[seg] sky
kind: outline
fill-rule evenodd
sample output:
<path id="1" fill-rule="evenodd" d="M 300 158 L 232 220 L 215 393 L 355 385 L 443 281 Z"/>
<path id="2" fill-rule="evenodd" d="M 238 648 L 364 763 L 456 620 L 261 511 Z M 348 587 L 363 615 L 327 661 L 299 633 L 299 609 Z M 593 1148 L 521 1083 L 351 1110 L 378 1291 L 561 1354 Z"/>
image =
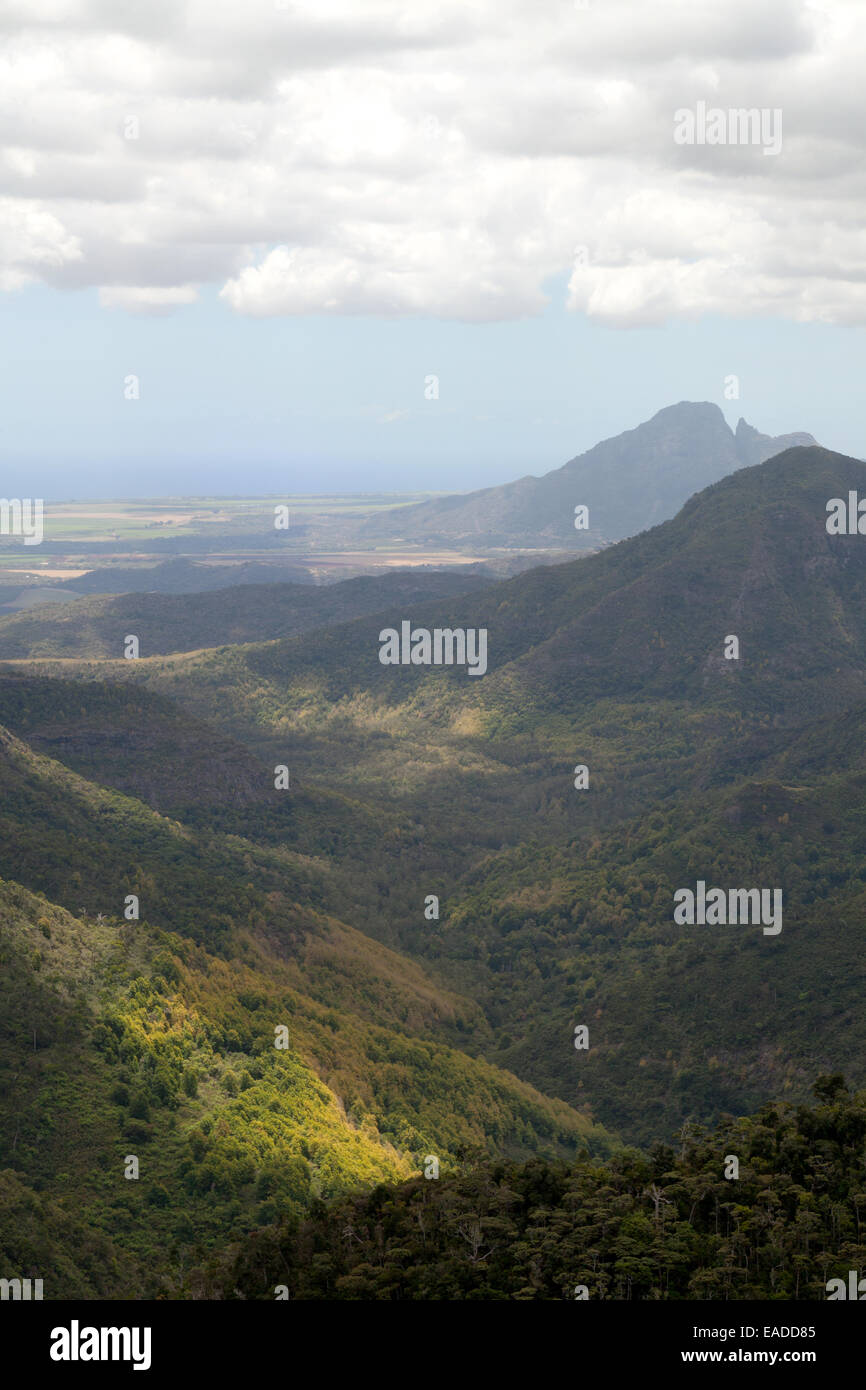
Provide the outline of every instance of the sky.
<path id="1" fill-rule="evenodd" d="M 55 497 L 460 490 L 545 471 L 681 399 L 716 401 L 734 426 L 741 415 L 767 434 L 807 429 L 829 447 L 866 457 L 862 382 L 866 322 L 864 0 L 592 1 L 428 0 L 231 0 L 8 0 L 0 6 L 0 420 L 4 494 Z M 737 127 L 726 113 L 743 108 L 760 116 Z"/>

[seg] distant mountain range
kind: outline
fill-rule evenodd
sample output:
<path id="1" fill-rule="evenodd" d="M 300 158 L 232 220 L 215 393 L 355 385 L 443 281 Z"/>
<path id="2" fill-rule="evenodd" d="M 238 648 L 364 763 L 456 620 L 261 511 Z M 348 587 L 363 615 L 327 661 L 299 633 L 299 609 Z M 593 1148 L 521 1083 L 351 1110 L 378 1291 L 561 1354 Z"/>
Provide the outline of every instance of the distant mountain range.
<path id="1" fill-rule="evenodd" d="M 380 514 L 358 525 L 359 538 L 431 544 L 588 549 L 626 538 L 672 517 L 691 495 L 741 468 L 755 465 L 791 447 L 817 443 L 809 433 L 800 432 L 773 437 L 761 433 L 741 419 L 733 432 L 719 407 L 711 403 L 684 402 L 665 408 L 636 428 L 606 440 L 542 477 L 527 476 L 514 482 L 469 493 L 435 499 Z M 575 507 L 582 505 L 589 508 L 589 528 L 575 530 Z"/>
<path id="2" fill-rule="evenodd" d="M 180 594 L 187 593 L 200 593 L 231 587 L 279 582 L 310 584 L 313 580 L 304 565 L 266 563 L 251 561 L 235 564 L 201 564 L 181 556 L 149 566 L 136 568 L 116 566 L 92 570 L 64 583 L 63 587 L 70 595 L 113 594 L 139 592 Z"/>
<path id="3" fill-rule="evenodd" d="M 236 617 L 223 641 L 242 642 L 291 632 L 279 617 L 284 604 L 278 600 L 272 629 L 267 622 L 274 605 L 262 586 L 316 587 L 333 579 L 381 572 L 389 563 L 383 552 L 394 546 L 423 554 L 427 567 L 468 575 L 466 588 L 483 577 L 488 581 L 577 552 L 591 552 L 669 520 L 694 493 L 741 468 L 757 464 L 791 447 L 815 445 L 812 435 L 802 432 L 773 437 L 759 432 L 741 419 L 733 432 L 716 404 L 683 402 L 659 411 L 650 421 L 599 444 L 550 473 L 472 492 L 345 516 L 340 510 L 307 516 L 292 528 L 291 540 L 281 543 L 274 529 L 250 532 L 247 527 L 147 540 L 147 564 L 118 564 L 118 554 L 138 542 L 110 543 L 89 541 L 70 558 L 67 542 L 45 540 L 43 553 L 60 565 L 93 563 L 93 569 L 63 581 L 29 578 L 25 584 L 0 584 L 0 657 L 20 654 L 8 646 L 3 618 L 18 613 L 29 625 L 32 609 L 65 604 L 75 608 L 74 628 L 87 627 L 91 616 L 112 614 L 122 626 L 127 606 L 110 600 L 101 608 L 81 607 L 81 596 L 203 594 L 250 586 L 259 596 L 218 598 L 200 611 Z M 205 634 L 199 641 L 191 607 L 187 631 L 150 650 L 186 650 L 220 641 Z M 303 600 L 306 627 L 315 626 L 319 606 L 327 621 L 340 604 L 313 596 Z M 83 649 L 64 622 L 65 654 L 78 655 Z M 230 558 L 237 549 L 249 548 L 251 556 L 239 562 Z M 54 643 L 41 649 L 40 654 L 63 654 Z M 192 552 L 161 558 L 173 546 Z M 575 508 L 588 509 L 577 529 Z M 342 613 L 347 618 L 362 611 L 350 605 Z M 336 567 L 322 559 L 346 556 Z M 467 565 L 453 564 L 457 556 L 467 556 Z"/>
<path id="4" fill-rule="evenodd" d="M 242 583 L 231 587 L 192 593 L 134 592 L 84 598 L 62 606 L 46 598 L 44 606 L 0 615 L 0 660 L 29 656 L 121 656 L 126 633 L 140 635 L 142 655 L 152 655 L 297 635 L 377 611 L 394 602 L 415 604 L 459 594 L 494 582 L 482 566 L 459 566 L 441 570 L 420 566 L 383 575 L 362 576 L 325 586 L 294 582 Z"/>

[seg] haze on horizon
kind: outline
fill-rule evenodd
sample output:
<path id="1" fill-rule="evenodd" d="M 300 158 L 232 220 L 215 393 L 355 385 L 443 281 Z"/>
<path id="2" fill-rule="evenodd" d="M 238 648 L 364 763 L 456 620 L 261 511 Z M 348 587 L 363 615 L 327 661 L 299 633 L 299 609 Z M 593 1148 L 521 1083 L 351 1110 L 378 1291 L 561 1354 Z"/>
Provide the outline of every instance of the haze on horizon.
<path id="1" fill-rule="evenodd" d="M 862 249 L 865 0 L 769 0 L 758 13 L 744 0 L 719 8 L 705 0 L 608 0 L 602 5 L 501 3 L 410 5 L 393 0 L 283 4 L 254 0 L 241 12 L 225 0 L 119 6 L 96 0 L 23 0 L 4 7 L 0 94 L 0 301 L 5 323 L 2 387 L 5 493 L 65 497 L 469 490 L 548 470 L 680 400 L 711 401 L 770 435 L 802 430 L 854 457 L 866 454 L 860 384 L 866 302 Z M 753 146 L 678 145 L 673 115 L 701 104 L 782 112 L 783 146 L 772 156 Z M 519 94 L 506 74 L 524 72 Z"/>

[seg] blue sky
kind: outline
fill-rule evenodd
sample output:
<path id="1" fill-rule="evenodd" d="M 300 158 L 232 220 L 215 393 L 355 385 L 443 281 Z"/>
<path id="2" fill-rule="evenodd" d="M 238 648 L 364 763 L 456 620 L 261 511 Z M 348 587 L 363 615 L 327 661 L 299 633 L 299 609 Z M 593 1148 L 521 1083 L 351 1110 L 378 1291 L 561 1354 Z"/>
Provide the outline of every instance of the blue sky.
<path id="1" fill-rule="evenodd" d="M 709 400 L 771 434 L 806 428 L 829 447 L 866 454 L 861 374 L 866 323 L 863 170 L 866 166 L 866 0 L 633 0 L 244 0 L 152 0 L 147 6 L 94 0 L 10 0 L 0 15 L 0 410 L 5 495 L 60 497 L 467 489 L 547 470 L 682 399 Z M 124 379 L 139 377 L 140 399 L 124 399 Z M 739 377 L 740 399 L 724 399 L 727 376 Z M 425 378 L 439 377 L 439 399 L 425 400 Z M 690 114 L 711 111 L 724 119 L 696 126 Z"/>
<path id="2" fill-rule="evenodd" d="M 95 292 L 31 287 L 3 297 L 0 384 L 5 494 L 69 497 L 203 493 L 463 490 L 549 469 L 680 399 L 713 400 L 734 426 L 740 414 L 767 434 L 807 429 L 830 448 L 866 456 L 861 371 L 864 355 L 863 327 L 707 317 L 647 327 L 608 327 L 564 308 L 565 282 L 547 284 L 550 305 L 542 315 L 497 324 L 364 316 L 244 317 L 211 292 L 164 318 L 101 308 Z M 725 400 L 724 383 L 730 373 L 739 377 L 740 400 Z M 126 375 L 139 376 L 140 399 L 124 399 Z M 439 400 L 425 400 L 425 379 L 439 375 Z"/>

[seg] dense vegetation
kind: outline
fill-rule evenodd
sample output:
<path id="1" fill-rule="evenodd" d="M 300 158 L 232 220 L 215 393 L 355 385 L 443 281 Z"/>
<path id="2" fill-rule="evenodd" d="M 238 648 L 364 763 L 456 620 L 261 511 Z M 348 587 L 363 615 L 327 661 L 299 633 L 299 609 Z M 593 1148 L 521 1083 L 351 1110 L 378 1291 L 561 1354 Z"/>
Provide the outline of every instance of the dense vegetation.
<path id="1" fill-rule="evenodd" d="M 600 1163 L 587 1158 L 575 1164 L 481 1162 L 435 1181 L 417 1177 L 396 1187 L 380 1185 L 369 1193 L 314 1205 L 307 1215 L 258 1232 L 233 1251 L 228 1261 L 195 1272 L 193 1283 L 198 1296 L 273 1299 L 282 1285 L 290 1298 L 392 1300 L 731 1299 L 824 1300 L 827 1281 L 866 1266 L 866 1192 L 863 1179 L 863 1146 L 866 1135 L 866 1092 L 850 1097 L 840 1076 L 826 1076 L 814 1086 L 819 1103 L 809 1106 L 770 1105 L 749 1118 L 728 1118 L 712 1132 L 686 1124 L 677 1137 L 677 1149 L 658 1143 L 647 1157 L 631 1149 Z"/>
<path id="2" fill-rule="evenodd" d="M 123 1288 L 268 1297 L 249 1272 L 272 1259 L 297 1271 L 291 1296 L 561 1297 L 582 1278 L 565 1231 L 575 1203 L 604 1213 L 593 1296 L 817 1296 L 825 1266 L 860 1250 L 853 1158 L 799 1108 L 821 1072 L 866 1085 L 863 928 L 866 905 L 866 555 L 860 537 L 826 535 L 825 501 L 866 487 L 866 465 L 817 449 L 797 449 L 709 488 L 666 525 L 590 557 L 417 606 L 401 588 L 391 609 L 298 636 L 138 660 L 29 661 L 0 671 L 0 829 L 5 849 L 0 920 L 7 1008 L 0 1037 L 4 1228 L 31 1232 L 17 1254 L 38 1269 L 40 1243 L 58 1231 L 59 1288 L 98 1292 L 97 1274 L 76 1259 L 76 1218 L 105 1243 Z M 407 617 L 420 626 L 487 626 L 492 669 L 481 681 L 459 670 L 382 667 L 377 633 Z M 700 880 L 721 886 L 781 888 L 784 929 L 678 927 L 672 894 Z M 483 1218 L 517 1223 L 485 1269 L 453 1222 L 479 1181 L 492 1204 Z M 548 1208 L 565 1244 L 548 1265 L 536 1245 L 535 1208 Z M 722 1126 L 664 1161 L 652 1152 L 685 1126 Z M 835 1088 L 822 1102 L 855 1133 L 861 1105 Z M 823 1201 L 811 1160 L 832 1164 L 829 1206 L 804 1206 L 798 1188 Z M 138 1184 L 122 1179 L 122 1158 L 147 1144 L 148 1168 Z M 693 1205 L 681 1193 L 712 1177 L 719 1206 Z M 737 1185 L 719 1176 L 719 1151 L 745 1155 Z M 430 1208 L 427 1256 L 413 1245 L 418 1203 Z M 227 1224 L 243 1240 L 235 1268 L 220 1260 Z M 634 1223 L 634 1273 L 612 1213 Z M 443 1163 L 439 1184 L 415 1177 L 429 1154 Z M 673 1206 L 658 1217 L 644 1190 L 654 1182 Z M 141 897 L 141 921 L 123 921 L 125 893 Z M 291 1049 L 275 1052 L 273 1026 L 290 1024 Z M 334 1252 L 334 1239 L 349 1219 L 361 1234 Z M 740 661 L 722 657 L 728 633 L 741 638 Z M 274 767 L 290 767 L 291 791 L 274 789 Z M 572 785 L 577 763 L 589 766 L 589 790 Z M 589 1028 L 589 1050 L 573 1047 L 575 1026 Z M 747 1215 L 724 1214 L 734 1188 Z M 761 1241 L 737 1244 L 747 1219 Z M 439 918 L 424 916 L 429 894 L 440 899 Z"/>
<path id="3" fill-rule="evenodd" d="M 223 923 L 193 909 L 198 880 L 180 872 L 163 880 L 166 895 L 156 913 L 174 915 L 180 931 L 81 908 L 76 915 L 17 885 L 0 882 L 0 959 L 4 1003 L 0 1021 L 0 1195 L 0 1248 L 7 1273 L 44 1278 L 47 1297 L 148 1297 L 181 1291 L 188 1269 L 236 1235 L 337 1193 L 415 1172 L 429 1152 L 454 1165 L 466 1152 L 572 1154 L 581 1148 L 608 1152 L 611 1138 L 570 1109 L 448 1042 L 478 1027 L 471 1005 L 431 985 L 416 967 L 338 922 L 286 903 L 276 890 L 244 922 L 228 902 Z M 71 862 L 89 866 L 95 881 L 75 884 L 75 892 L 98 891 L 101 864 L 86 848 L 87 813 L 78 806 L 81 854 Z M 132 802 L 131 843 L 149 826 L 145 810 Z M 122 805 L 107 805 L 111 822 L 123 829 Z M 60 779 L 52 787 L 59 804 L 70 799 Z M 130 1155 L 141 1163 L 138 1177 L 125 1176 Z M 286 1028 L 285 1047 L 276 1047 L 276 1028 Z M 61 854 L 51 872 L 60 876 Z"/>
<path id="4" fill-rule="evenodd" d="M 139 635 L 142 656 L 146 656 L 293 635 L 345 621 L 354 616 L 378 612 L 391 601 L 413 603 L 459 594 L 490 582 L 484 575 L 462 567 L 458 573 L 416 570 L 385 576 L 360 577 L 321 587 L 301 582 L 250 582 L 204 592 L 130 592 L 42 606 L 37 614 L 31 610 L 0 616 L 0 660 L 36 656 L 123 658 L 126 635 Z"/>

